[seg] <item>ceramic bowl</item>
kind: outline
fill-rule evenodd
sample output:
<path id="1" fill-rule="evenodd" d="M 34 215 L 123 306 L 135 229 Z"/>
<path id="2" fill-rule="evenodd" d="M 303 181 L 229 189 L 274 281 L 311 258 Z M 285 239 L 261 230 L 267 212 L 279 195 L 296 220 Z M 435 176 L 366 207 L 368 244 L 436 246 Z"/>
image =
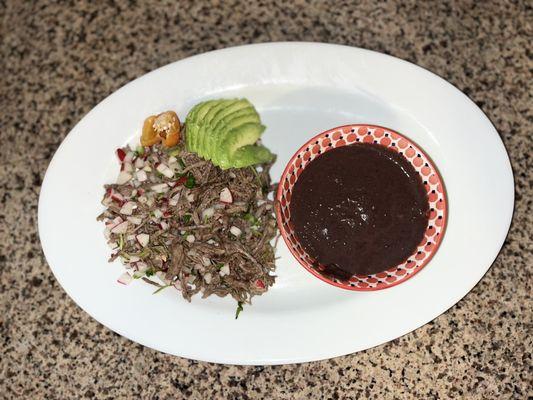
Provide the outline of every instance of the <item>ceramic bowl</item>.
<path id="1" fill-rule="evenodd" d="M 293 155 L 282 174 L 276 195 L 276 215 L 279 228 L 285 242 L 292 254 L 303 267 L 318 278 L 332 285 L 345 289 L 359 291 L 370 291 L 388 288 L 399 284 L 412 277 L 427 265 L 437 250 L 445 232 L 447 217 L 447 201 L 443 181 L 437 169 L 427 154 L 409 138 L 388 128 L 372 125 L 354 124 L 334 128 L 318 134 L 307 142 Z M 295 235 L 291 221 L 290 208 L 292 190 L 300 175 L 309 163 L 332 149 L 358 143 L 372 143 L 389 148 L 402 154 L 420 175 L 426 189 L 429 202 L 429 221 L 423 239 L 414 252 L 404 262 L 385 271 L 370 275 L 355 275 L 347 280 L 341 280 L 323 273 L 324 267 L 314 262 L 311 256 L 305 251 Z"/>

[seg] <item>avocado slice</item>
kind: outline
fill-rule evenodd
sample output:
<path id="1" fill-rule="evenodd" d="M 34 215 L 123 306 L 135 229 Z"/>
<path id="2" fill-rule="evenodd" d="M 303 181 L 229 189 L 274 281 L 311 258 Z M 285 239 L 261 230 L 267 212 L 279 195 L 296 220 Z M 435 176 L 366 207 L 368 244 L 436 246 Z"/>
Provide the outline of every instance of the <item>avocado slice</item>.
<path id="1" fill-rule="evenodd" d="M 232 130 L 234 130 L 245 124 L 252 123 L 260 124 L 260 119 L 258 114 L 253 110 L 247 112 L 249 113 L 233 119 L 226 124 L 219 128 L 220 123 L 215 129 L 208 143 L 208 153 L 211 157 L 211 159 L 215 165 L 219 165 L 222 156 L 221 147 L 222 143 Z"/>
<path id="2" fill-rule="evenodd" d="M 248 106 L 238 110 L 227 115 L 219 120 L 213 127 L 214 134 L 208 142 L 209 155 L 216 156 L 215 148 L 216 149 L 221 137 L 224 137 L 226 131 L 246 122 L 256 122 L 260 123 L 260 117 L 252 106 Z M 248 117 L 245 119 L 239 119 L 244 116 Z"/>
<path id="3" fill-rule="evenodd" d="M 185 125 L 186 127 L 185 135 L 187 150 L 190 152 L 195 152 L 193 145 L 194 138 L 197 133 L 199 128 L 197 124 L 194 122 L 187 120 Z"/>
<path id="4" fill-rule="evenodd" d="M 198 110 L 207 102 L 203 102 L 196 104 L 189 112 L 187 115 L 186 120 L 187 121 L 196 121 L 196 117 Z"/>
<path id="5" fill-rule="evenodd" d="M 228 104 L 228 106 L 218 112 L 213 118 L 210 122 L 214 129 L 222 119 L 223 120 L 228 116 L 232 115 L 240 110 L 247 109 L 251 109 L 255 111 L 252 104 L 246 99 L 236 99 L 232 104 Z"/>
<path id="6" fill-rule="evenodd" d="M 187 115 L 187 117 L 185 120 L 186 131 L 187 149 L 190 151 L 195 151 L 194 142 L 195 137 L 198 132 L 198 126 L 196 123 L 196 116 L 198 115 L 198 111 L 208 102 L 203 101 L 205 102 L 199 103 L 192 108 Z"/>
<path id="7" fill-rule="evenodd" d="M 197 125 L 195 125 L 195 118 L 197 113 L 199 109 L 204 103 L 198 103 L 191 109 L 187 115 L 185 123 L 186 127 L 186 143 L 188 151 L 194 151 L 193 146 L 193 138 L 196 133 Z"/>
<path id="8" fill-rule="evenodd" d="M 262 145 L 247 145 L 240 148 L 236 151 L 231 159 L 231 168 L 240 168 L 249 166 L 259 164 L 270 162 L 274 159 L 275 155 L 270 152 L 267 148 Z"/>
<path id="9" fill-rule="evenodd" d="M 234 119 L 247 115 L 252 114 L 256 115 L 259 120 L 259 116 L 253 107 L 246 107 L 227 115 L 219 120 L 213 127 L 214 130 L 218 130 L 222 129 L 226 126 L 231 124 Z"/>
<path id="10" fill-rule="evenodd" d="M 185 123 L 186 127 L 186 143 L 188 151 L 194 152 L 194 139 L 197 132 L 197 126 L 195 123 L 195 119 L 199 109 L 203 106 L 204 102 L 199 103 L 192 108 L 187 115 Z"/>
<path id="11" fill-rule="evenodd" d="M 218 150 L 219 152 L 219 164 L 222 169 L 226 169 L 232 167 L 230 161 L 236 151 L 241 147 L 255 143 L 259 138 L 265 129 L 265 126 L 258 123 L 253 122 L 251 123 L 246 123 L 229 131 L 224 137 Z"/>
<path id="12" fill-rule="evenodd" d="M 210 109 L 214 107 L 225 100 L 210 100 L 199 104 L 199 106 L 195 113 L 192 115 L 190 121 L 194 123 L 198 129 L 193 129 L 193 133 L 191 136 L 191 145 L 190 147 L 193 152 L 198 152 L 198 144 L 199 128 L 201 128 L 203 123 L 203 119 Z"/>
<path id="13" fill-rule="evenodd" d="M 260 116 L 250 102 L 246 99 L 220 99 L 204 101 L 193 107 L 186 118 L 186 141 L 187 149 L 206 159 L 210 159 L 213 163 L 223 169 L 232 168 L 239 168 L 272 161 L 275 156 L 265 147 L 256 143 L 265 128 L 261 123 Z"/>
<path id="14" fill-rule="evenodd" d="M 201 121 L 199 121 L 200 129 L 198 133 L 196 145 L 197 145 L 196 149 L 199 155 L 205 158 L 209 158 L 209 154 L 206 150 L 206 145 L 207 139 L 213 135 L 213 131 L 211 122 L 219 113 L 238 101 L 239 100 L 234 99 L 232 100 L 222 100 L 217 104 L 210 108 Z"/>

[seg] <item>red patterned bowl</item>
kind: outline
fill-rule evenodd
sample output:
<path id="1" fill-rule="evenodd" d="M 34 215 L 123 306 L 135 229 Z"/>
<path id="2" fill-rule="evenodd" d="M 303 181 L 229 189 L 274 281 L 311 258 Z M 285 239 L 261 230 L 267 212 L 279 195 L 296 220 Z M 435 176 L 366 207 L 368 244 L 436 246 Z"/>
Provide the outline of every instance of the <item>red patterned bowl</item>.
<path id="1" fill-rule="evenodd" d="M 409 279 L 422 269 L 431 259 L 436 252 L 444 235 L 447 218 L 447 203 L 444 185 L 438 171 L 428 156 L 413 142 L 404 136 L 390 129 L 379 126 L 354 124 L 334 128 L 319 134 L 311 139 L 298 150 L 290 160 L 281 177 L 276 196 L 276 213 L 278 225 L 285 242 L 291 252 L 301 265 L 315 276 L 328 283 L 341 288 L 358 291 L 371 291 L 392 287 Z M 404 262 L 385 271 L 371 275 L 355 275 L 346 281 L 321 274 L 323 266 L 313 266 L 313 260 L 305 251 L 295 236 L 290 217 L 290 205 L 292 188 L 306 165 L 322 154 L 334 148 L 352 144 L 358 142 L 378 144 L 399 152 L 406 158 L 420 175 L 427 191 L 430 211 L 428 225 L 423 239 L 413 254 Z"/>

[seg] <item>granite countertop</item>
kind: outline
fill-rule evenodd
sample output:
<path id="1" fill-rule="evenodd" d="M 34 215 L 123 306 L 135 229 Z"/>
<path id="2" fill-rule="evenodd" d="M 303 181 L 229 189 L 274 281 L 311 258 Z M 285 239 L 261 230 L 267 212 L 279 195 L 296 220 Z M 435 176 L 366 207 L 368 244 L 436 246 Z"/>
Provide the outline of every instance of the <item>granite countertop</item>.
<path id="1" fill-rule="evenodd" d="M 533 269 L 532 244 L 532 167 L 531 47 L 533 12 L 527 1 L 458 1 L 454 3 L 406 1 L 390 2 L 359 1 L 356 6 L 349 1 L 260 1 L 254 2 L 214 1 L 210 4 L 198 1 L 166 2 L 111 1 L 85 2 L 23 2 L 8 0 L 0 3 L 0 136 L 2 140 L 0 166 L 0 398 L 12 399 L 121 398 L 165 399 L 170 398 L 295 399 L 322 398 L 425 399 L 464 398 L 495 399 L 532 397 L 531 274 Z M 345 357 L 299 365 L 259 367 L 222 366 L 173 357 L 143 347 L 109 331 L 76 306 L 56 282 L 44 258 L 37 233 L 37 206 L 41 181 L 51 157 L 72 126 L 97 103 L 125 83 L 157 67 L 194 54 L 238 44 L 283 40 L 296 40 L 341 43 L 380 51 L 414 62 L 444 77 L 473 99 L 494 123 L 508 149 L 515 173 L 516 205 L 512 227 L 499 257 L 481 282 L 452 309 L 418 330 L 382 346 Z"/>

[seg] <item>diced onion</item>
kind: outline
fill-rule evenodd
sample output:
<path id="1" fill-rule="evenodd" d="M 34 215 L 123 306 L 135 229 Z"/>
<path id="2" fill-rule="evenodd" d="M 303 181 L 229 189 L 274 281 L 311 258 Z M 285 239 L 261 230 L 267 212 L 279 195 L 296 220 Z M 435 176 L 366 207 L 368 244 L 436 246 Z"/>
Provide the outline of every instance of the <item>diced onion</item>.
<path id="1" fill-rule="evenodd" d="M 122 222 L 124 220 L 121 217 L 117 216 L 117 217 L 113 219 L 113 220 L 106 223 L 107 226 L 111 229 Z"/>
<path id="2" fill-rule="evenodd" d="M 125 172 L 132 173 L 133 171 L 133 167 L 131 163 L 129 162 L 124 162 L 124 170 Z"/>
<path id="3" fill-rule="evenodd" d="M 121 214 L 126 215 L 131 215 L 136 207 L 136 203 L 131 201 L 128 201 L 121 207 L 120 212 Z"/>
<path id="4" fill-rule="evenodd" d="M 139 243 L 142 247 L 146 247 L 147 246 L 149 242 L 150 236 L 147 234 L 141 233 L 143 234 L 140 234 L 136 235 L 136 238 Z"/>
<path id="5" fill-rule="evenodd" d="M 172 197 L 169 201 L 169 205 L 174 207 L 178 204 L 180 196 L 180 193 L 178 193 Z"/>
<path id="6" fill-rule="evenodd" d="M 231 192 L 226 186 L 220 193 L 220 201 L 224 203 L 231 204 L 233 201 L 233 197 Z"/>
<path id="7" fill-rule="evenodd" d="M 202 213 L 202 218 L 207 219 L 205 218 L 210 218 L 214 215 L 215 209 L 212 207 L 205 209 Z"/>
<path id="8" fill-rule="evenodd" d="M 117 179 L 116 183 L 119 185 L 120 185 L 127 183 L 130 179 L 131 181 L 132 176 L 131 174 L 125 171 L 121 171 L 118 176 Z"/>
<path id="9" fill-rule="evenodd" d="M 168 191 L 169 187 L 166 183 L 160 183 L 162 184 L 158 184 L 151 186 L 151 188 L 152 190 L 157 193 L 163 193 L 167 191 Z"/>
<path id="10" fill-rule="evenodd" d="M 124 221 L 115 226 L 111 229 L 111 233 L 119 234 L 123 234 L 127 232 L 128 226 L 128 221 Z"/>
<path id="11" fill-rule="evenodd" d="M 147 174 L 144 170 L 140 170 L 136 172 L 136 177 L 139 182 L 143 182 L 147 180 L 148 178 Z"/>
<path id="12" fill-rule="evenodd" d="M 228 264 L 224 264 L 220 270 L 219 273 L 222 277 L 230 274 L 230 268 Z"/>
<path id="13" fill-rule="evenodd" d="M 137 269 L 138 271 L 143 272 L 147 270 L 148 269 L 148 265 L 146 263 L 142 262 L 138 262 L 137 265 Z"/>
<path id="14" fill-rule="evenodd" d="M 161 163 L 163 164 L 159 164 L 156 169 L 159 172 L 168 178 L 172 178 L 174 176 L 174 172 L 165 164 Z"/>
<path id="15" fill-rule="evenodd" d="M 121 202 L 124 201 L 124 197 L 118 192 L 112 189 L 111 188 L 110 197 L 115 201 Z"/>
<path id="16" fill-rule="evenodd" d="M 128 219 L 128 221 L 135 225 L 140 225 L 142 222 L 142 218 L 134 216 L 130 216 L 126 219 Z"/>
<path id="17" fill-rule="evenodd" d="M 134 154 L 132 151 L 128 151 L 124 159 L 124 162 L 131 162 L 133 160 Z"/>
<path id="18" fill-rule="evenodd" d="M 124 272 L 117 280 L 117 282 L 121 284 L 126 285 L 130 284 L 132 282 L 133 278 L 128 272 Z"/>
<path id="19" fill-rule="evenodd" d="M 233 225 L 230 229 L 230 233 L 237 237 L 241 236 L 242 232 L 238 227 L 234 226 Z"/>
<path id="20" fill-rule="evenodd" d="M 137 158 L 134 165 L 135 165 L 136 168 L 139 169 L 143 168 L 145 164 L 142 158 Z"/>

